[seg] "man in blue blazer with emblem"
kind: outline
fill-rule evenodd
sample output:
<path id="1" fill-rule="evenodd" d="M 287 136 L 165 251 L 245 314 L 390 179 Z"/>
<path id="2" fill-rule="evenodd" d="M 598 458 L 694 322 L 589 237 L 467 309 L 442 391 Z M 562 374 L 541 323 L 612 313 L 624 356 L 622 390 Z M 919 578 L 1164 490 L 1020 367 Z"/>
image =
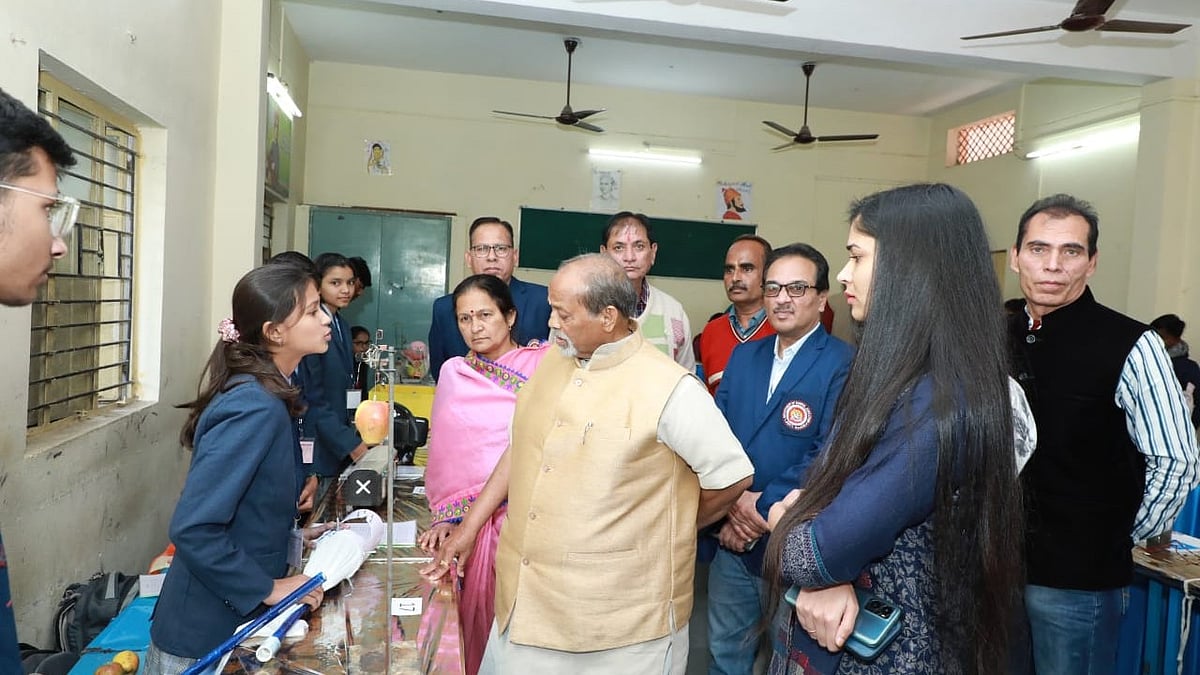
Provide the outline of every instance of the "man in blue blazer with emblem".
<path id="1" fill-rule="evenodd" d="M 523 347 L 534 340 L 546 341 L 549 333 L 548 323 L 550 313 L 546 286 L 521 281 L 511 276 L 519 261 L 519 252 L 514 243 L 514 232 L 511 223 L 494 217 L 481 217 L 472 222 L 468 232 L 469 244 L 465 257 L 466 267 L 473 274 L 490 274 L 499 278 L 509 285 L 517 312 L 514 340 Z M 447 294 L 434 301 L 429 339 L 430 363 L 432 376 L 437 380 L 442 365 L 452 357 L 466 355 L 469 350 L 458 328 L 452 294 Z"/>
<path id="2" fill-rule="evenodd" d="M 750 342 L 734 348 L 714 399 L 755 467 L 754 481 L 714 531 L 720 545 L 710 567 L 708 612 L 711 673 L 751 673 L 758 646 L 754 638 L 761 615 L 761 562 L 769 533 L 766 517 L 771 506 L 801 484 L 805 470 L 818 455 L 832 425 L 836 404 L 854 355 L 851 346 L 829 335 L 819 322 L 829 290 L 829 265 L 823 255 L 808 244 L 796 243 L 771 251 L 763 278 L 764 303 L 768 319 L 777 337 Z"/>

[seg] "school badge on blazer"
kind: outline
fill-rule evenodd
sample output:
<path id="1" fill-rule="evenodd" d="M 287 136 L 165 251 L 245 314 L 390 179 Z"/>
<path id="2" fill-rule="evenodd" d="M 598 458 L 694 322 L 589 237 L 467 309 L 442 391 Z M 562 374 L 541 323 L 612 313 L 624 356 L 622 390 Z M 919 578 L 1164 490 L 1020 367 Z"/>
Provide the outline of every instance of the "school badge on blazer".
<path id="1" fill-rule="evenodd" d="M 782 416 L 783 424 L 788 428 L 792 430 L 799 431 L 805 429 L 810 426 L 813 420 L 813 414 L 811 409 L 804 401 L 798 400 L 792 400 L 785 404 L 782 411 Z"/>

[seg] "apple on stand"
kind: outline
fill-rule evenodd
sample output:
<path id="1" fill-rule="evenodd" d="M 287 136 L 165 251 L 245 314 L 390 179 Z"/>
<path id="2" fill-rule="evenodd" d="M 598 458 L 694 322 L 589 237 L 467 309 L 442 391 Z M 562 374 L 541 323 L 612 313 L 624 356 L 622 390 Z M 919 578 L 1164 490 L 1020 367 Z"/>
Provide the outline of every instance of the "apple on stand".
<path id="1" fill-rule="evenodd" d="M 366 400 L 361 402 L 356 409 L 354 423 L 363 441 L 368 445 L 378 445 L 387 437 L 391 416 L 387 401 Z"/>

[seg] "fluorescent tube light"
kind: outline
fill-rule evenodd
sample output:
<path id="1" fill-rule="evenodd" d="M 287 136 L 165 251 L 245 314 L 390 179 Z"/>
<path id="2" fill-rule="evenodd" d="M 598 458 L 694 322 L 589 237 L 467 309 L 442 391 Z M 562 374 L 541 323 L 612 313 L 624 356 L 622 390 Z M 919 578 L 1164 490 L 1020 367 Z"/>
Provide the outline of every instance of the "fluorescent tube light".
<path id="1" fill-rule="evenodd" d="M 1140 122 L 1136 119 L 1126 123 L 1084 133 L 1073 138 L 1067 138 L 1025 154 L 1027 159 L 1031 159 L 1080 151 L 1110 147 L 1139 140 Z"/>
<path id="2" fill-rule="evenodd" d="M 610 150 L 591 148 L 589 152 L 589 156 L 612 159 L 623 159 L 673 163 L 691 165 L 698 165 L 702 163 L 702 158 L 695 154 L 671 154 L 655 151 L 626 151 Z"/>
<path id="3" fill-rule="evenodd" d="M 294 119 L 302 116 L 302 112 L 292 98 L 286 85 L 277 77 L 272 73 L 268 73 L 267 78 L 267 88 L 268 92 L 277 103 L 285 114 Z"/>

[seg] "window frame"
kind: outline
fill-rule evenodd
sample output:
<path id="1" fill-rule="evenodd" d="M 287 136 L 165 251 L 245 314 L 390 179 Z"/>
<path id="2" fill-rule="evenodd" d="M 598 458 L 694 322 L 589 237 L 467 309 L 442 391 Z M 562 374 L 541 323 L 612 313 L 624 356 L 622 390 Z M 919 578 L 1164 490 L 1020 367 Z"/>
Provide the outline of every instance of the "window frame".
<path id="1" fill-rule="evenodd" d="M 38 112 L 68 139 L 79 163 L 59 172 L 60 189 L 84 204 L 68 239 L 68 254 L 57 262 L 33 306 L 30 331 L 30 367 L 28 381 L 27 432 L 41 429 L 135 400 L 137 266 L 139 221 L 139 163 L 142 140 L 136 123 L 43 71 L 38 82 Z M 90 146 L 85 148 L 79 138 L 90 138 Z M 88 119 L 85 125 L 69 118 Z"/>
<path id="2" fill-rule="evenodd" d="M 1014 153 L 1016 133 L 1016 112 L 1010 110 L 950 129 L 947 135 L 947 145 L 946 162 L 947 166 L 962 166 L 992 158 Z"/>

